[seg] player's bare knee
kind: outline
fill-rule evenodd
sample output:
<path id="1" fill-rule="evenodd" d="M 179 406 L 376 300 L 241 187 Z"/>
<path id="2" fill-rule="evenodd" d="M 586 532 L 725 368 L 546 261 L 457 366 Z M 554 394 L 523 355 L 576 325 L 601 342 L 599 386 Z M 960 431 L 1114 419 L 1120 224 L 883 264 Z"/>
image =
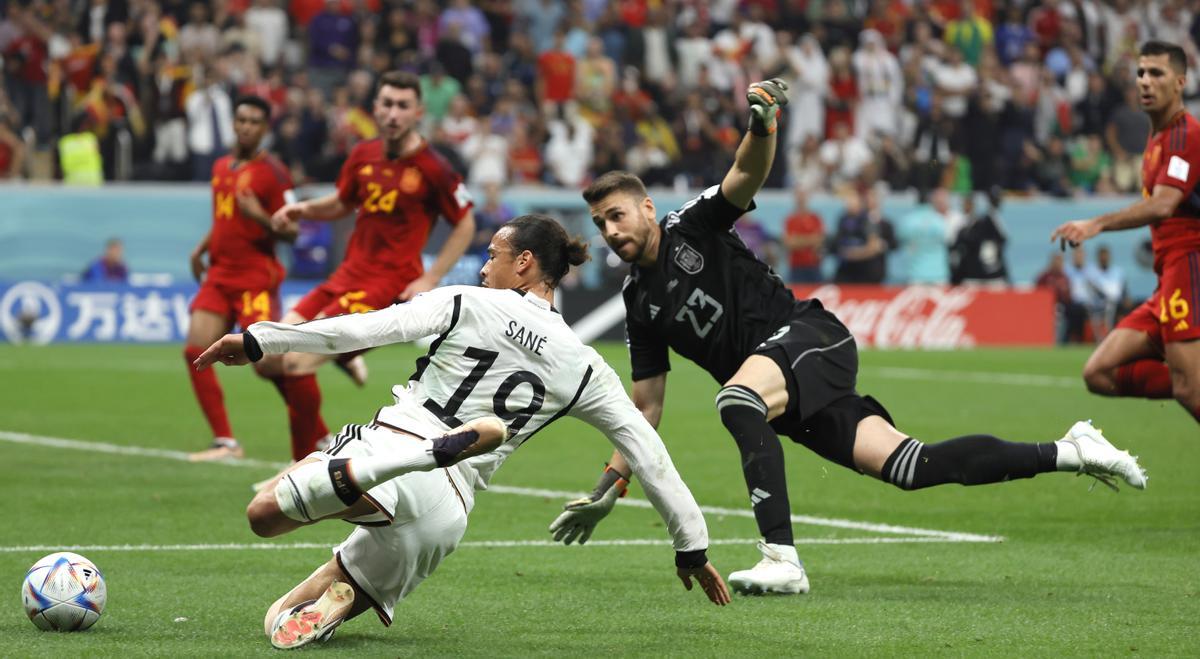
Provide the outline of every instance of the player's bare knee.
<path id="1" fill-rule="evenodd" d="M 1111 395 L 1115 392 L 1116 386 L 1113 369 L 1099 367 L 1089 362 L 1085 365 L 1082 375 L 1083 379 L 1088 390 L 1093 393 L 1107 395 Z"/>
<path id="2" fill-rule="evenodd" d="M 256 495 L 248 505 L 246 512 L 250 528 L 255 535 L 266 538 L 282 534 L 285 530 L 283 522 L 286 518 L 280 511 L 275 499 L 272 488 Z"/>

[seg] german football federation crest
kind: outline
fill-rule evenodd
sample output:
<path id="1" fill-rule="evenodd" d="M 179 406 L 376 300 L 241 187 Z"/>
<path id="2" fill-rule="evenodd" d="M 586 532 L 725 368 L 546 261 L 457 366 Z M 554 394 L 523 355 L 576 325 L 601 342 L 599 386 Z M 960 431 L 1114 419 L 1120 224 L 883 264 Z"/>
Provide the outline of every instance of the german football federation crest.
<path id="1" fill-rule="evenodd" d="M 704 263 L 704 258 L 700 253 L 685 243 L 682 243 L 676 252 L 674 259 L 675 263 L 685 272 L 692 275 L 698 274 L 703 269 Z"/>

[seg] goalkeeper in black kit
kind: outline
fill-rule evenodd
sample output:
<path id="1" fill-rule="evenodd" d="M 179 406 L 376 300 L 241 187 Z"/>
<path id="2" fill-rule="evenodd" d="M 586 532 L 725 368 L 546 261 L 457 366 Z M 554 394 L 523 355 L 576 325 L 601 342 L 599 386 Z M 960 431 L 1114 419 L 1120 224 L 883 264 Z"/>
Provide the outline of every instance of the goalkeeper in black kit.
<path id="1" fill-rule="evenodd" d="M 749 128 L 723 181 L 661 218 L 639 177 L 619 170 L 600 175 L 583 193 L 593 220 L 607 244 L 632 269 L 623 290 L 635 405 L 655 428 L 661 420 L 671 349 L 707 370 L 720 385 L 715 398 L 717 413 L 740 450 L 743 476 L 762 539 L 758 545 L 763 558 L 756 566 L 730 574 L 729 585 L 742 593 L 806 593 L 809 579 L 794 547 L 780 434 L 831 461 L 908 490 L 949 483 L 980 485 L 1059 471 L 1090 474 L 1112 486 L 1118 477 L 1137 489 L 1145 487 L 1145 475 L 1134 457 L 1113 447 L 1088 421 L 1077 422 L 1059 441 L 1020 444 L 977 433 L 927 445 L 897 429 L 889 411 L 878 401 L 857 391 L 858 354 L 853 336 L 817 299 L 797 300 L 776 274 L 748 250 L 732 229 L 736 219 L 755 207 L 753 200 L 767 176 L 775 155 L 777 120 L 787 100 L 787 84 L 778 79 L 751 84 L 747 92 L 750 113 Z M 550 527 L 557 540 L 586 540 L 623 491 L 631 472 L 618 450 L 591 496 L 570 503 Z"/>

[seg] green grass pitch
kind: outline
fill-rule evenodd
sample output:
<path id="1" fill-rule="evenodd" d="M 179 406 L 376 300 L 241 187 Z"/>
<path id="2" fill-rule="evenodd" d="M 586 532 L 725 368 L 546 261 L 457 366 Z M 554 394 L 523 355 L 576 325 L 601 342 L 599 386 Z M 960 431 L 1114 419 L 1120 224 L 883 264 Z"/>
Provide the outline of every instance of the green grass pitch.
<path id="1" fill-rule="evenodd" d="M 1087 394 L 1077 374 L 1087 354 L 1080 350 L 863 352 L 860 388 L 887 404 L 902 430 L 926 442 L 979 432 L 1019 441 L 1052 441 L 1079 418 L 1092 418 L 1116 444 L 1140 456 L 1151 477 L 1148 491 L 1089 489 L 1090 479 L 1061 474 L 985 487 L 948 486 L 907 493 L 835 466 L 790 443 L 785 448 L 793 513 L 814 518 L 794 527 L 813 584 L 810 595 L 790 598 L 736 598 L 728 608 L 713 607 L 697 591 L 685 592 L 673 574 L 671 549 L 664 544 L 567 547 L 538 544 L 564 500 L 556 494 L 531 495 L 528 490 L 590 490 L 611 448 L 603 437 L 576 421 L 563 421 L 524 446 L 496 476 L 502 491 L 481 493 L 463 546 L 397 609 L 395 625 L 383 629 L 371 614 L 347 623 L 322 651 L 345 656 L 627 656 L 962 656 L 1194 656 L 1200 647 L 1200 450 L 1196 425 L 1172 402 L 1105 399 Z M 266 606 L 320 564 L 350 528 L 342 523 L 323 523 L 257 547 L 243 517 L 251 486 L 288 455 L 284 411 L 274 389 L 245 369 L 219 368 L 235 431 L 257 464 L 188 464 L 171 456 L 206 445 L 206 429 L 187 381 L 179 347 L 0 346 L 0 520 L 0 656 L 249 656 L 273 653 L 261 629 Z M 725 575 L 758 559 L 736 451 L 711 406 L 717 387 L 702 371 L 677 358 L 669 382 L 663 436 L 683 476 L 709 514 L 710 558 Z M 97 626 L 80 634 L 43 633 L 25 619 L 18 592 L 25 570 L 45 552 L 76 547 L 106 575 L 109 602 Z M 329 426 L 367 421 L 411 371 L 416 348 L 392 347 L 370 353 L 371 382 L 361 391 L 331 368 L 320 373 Z M 599 527 L 593 541 L 668 540 L 654 511 L 623 505 Z M 629 370 L 622 346 L 601 347 L 620 373 Z M 1000 542 L 951 542 L 975 536 L 1002 536 Z M 629 499 L 644 499 L 636 481 Z"/>

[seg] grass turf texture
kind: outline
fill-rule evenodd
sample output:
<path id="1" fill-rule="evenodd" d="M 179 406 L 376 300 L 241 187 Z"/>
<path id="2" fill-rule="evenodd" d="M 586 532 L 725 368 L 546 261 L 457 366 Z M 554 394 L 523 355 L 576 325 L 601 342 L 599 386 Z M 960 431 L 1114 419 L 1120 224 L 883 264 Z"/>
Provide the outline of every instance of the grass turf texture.
<path id="1" fill-rule="evenodd" d="M 462 547 L 397 609 L 394 627 L 385 630 L 370 614 L 345 624 L 325 651 L 363 656 L 432 655 L 1082 655 L 1190 655 L 1200 646 L 1200 537 L 1197 428 L 1174 403 L 1100 398 L 1087 394 L 1076 375 L 1087 354 L 1080 350 L 1022 351 L 864 352 L 859 388 L 885 402 L 903 430 L 927 443 L 979 431 L 1018 441 L 1054 440 L 1079 418 L 1093 418 L 1114 442 L 1140 456 L 1151 477 L 1148 491 L 1088 489 L 1090 480 L 1061 474 L 978 488 L 948 486 L 907 493 L 824 462 L 799 446 L 785 445 L 792 509 L 798 514 L 1001 536 L 1002 543 L 816 544 L 814 540 L 899 536 L 797 523 L 798 549 L 809 570 L 814 592 L 799 598 L 736 598 L 722 610 L 680 587 L 667 546 Z M 0 529 L 0 584 L 8 584 L 0 612 L 0 656 L 246 656 L 273 653 L 261 629 L 266 606 L 330 556 L 326 548 L 207 550 L 82 550 L 105 573 L 110 603 L 96 627 L 81 634 L 55 634 L 35 630 L 17 601 L 24 572 L 45 550 L 11 550 L 20 546 L 167 545 L 258 542 L 243 519 L 250 483 L 270 475 L 269 468 L 184 462 L 0 441 L 0 494 L 9 505 Z M 0 345 L 0 431 L 190 452 L 206 445 L 207 432 L 189 387 L 178 347 L 17 347 Z M 702 505 L 748 509 L 735 447 L 720 425 L 711 402 L 717 387 L 701 370 L 676 357 L 662 430 L 677 465 Z M 579 422 L 565 420 L 532 440 L 498 473 L 497 485 L 577 491 L 590 489 L 611 448 L 603 438 Z M 288 454 L 284 410 L 273 388 L 245 369 L 219 368 L 234 429 L 253 459 L 282 462 Z M 369 354 L 373 380 L 361 391 L 331 368 L 321 373 L 327 423 L 364 422 L 390 398 L 386 387 L 409 376 L 417 349 L 392 346 Z M 465 541 L 543 540 L 562 499 L 483 492 Z M 601 524 L 593 540 L 667 538 L 654 511 L 622 506 Z M 759 559 L 752 542 L 715 545 L 709 555 L 724 575 Z M 277 545 L 338 543 L 350 527 L 327 522 L 270 542 Z M 753 519 L 732 515 L 707 516 L 713 539 L 755 538 Z M 619 372 L 628 370 L 623 346 L 602 347 Z M 1030 381 L 1002 374 L 1043 375 Z M 630 497 L 644 498 L 635 480 Z"/>

